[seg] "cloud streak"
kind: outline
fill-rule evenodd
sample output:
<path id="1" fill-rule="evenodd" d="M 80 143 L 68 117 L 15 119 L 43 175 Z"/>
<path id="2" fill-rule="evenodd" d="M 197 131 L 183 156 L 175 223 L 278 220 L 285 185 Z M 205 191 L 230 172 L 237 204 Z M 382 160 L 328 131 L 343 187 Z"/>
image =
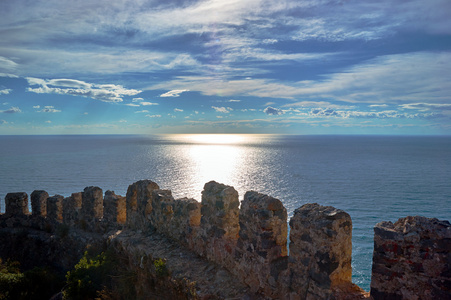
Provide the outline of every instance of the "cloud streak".
<path id="1" fill-rule="evenodd" d="M 140 90 L 130 89 L 125 88 L 120 85 L 108 84 L 93 84 L 82 81 L 70 79 L 56 79 L 48 80 L 37 78 L 28 77 L 27 80 L 31 86 L 39 86 L 35 88 L 28 87 L 27 91 L 40 94 L 59 94 L 85 97 L 107 102 L 121 102 L 123 101 L 122 97 L 127 96 L 132 96 L 140 93 Z"/>

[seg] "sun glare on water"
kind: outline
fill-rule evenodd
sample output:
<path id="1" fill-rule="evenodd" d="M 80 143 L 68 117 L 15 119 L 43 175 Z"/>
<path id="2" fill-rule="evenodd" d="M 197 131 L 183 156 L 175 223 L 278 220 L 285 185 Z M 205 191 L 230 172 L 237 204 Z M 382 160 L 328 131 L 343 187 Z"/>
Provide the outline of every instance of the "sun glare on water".
<path id="1" fill-rule="evenodd" d="M 246 149 L 245 144 L 253 139 L 250 135 L 228 134 L 187 134 L 174 136 L 171 139 L 184 144 L 179 148 L 184 150 L 179 152 L 179 156 L 190 165 L 190 171 L 184 174 L 185 178 L 184 180 L 199 188 L 203 188 L 204 184 L 212 180 L 229 185 L 237 184 L 239 175 L 246 167 Z"/>
<path id="2" fill-rule="evenodd" d="M 195 134 L 191 135 L 185 135 L 184 137 L 187 141 L 195 143 L 206 144 L 235 144 L 243 142 L 245 142 L 247 138 L 245 135 L 229 134 Z"/>

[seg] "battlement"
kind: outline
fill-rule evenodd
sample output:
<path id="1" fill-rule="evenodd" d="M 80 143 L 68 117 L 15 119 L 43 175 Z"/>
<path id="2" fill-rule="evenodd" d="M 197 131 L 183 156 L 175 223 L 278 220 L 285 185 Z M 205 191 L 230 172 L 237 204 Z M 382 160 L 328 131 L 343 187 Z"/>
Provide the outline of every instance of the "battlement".
<path id="1" fill-rule="evenodd" d="M 86 187 L 83 192 L 75 193 L 68 197 L 57 195 L 50 197 L 46 191 L 33 191 L 31 195 L 32 213 L 28 212 L 28 195 L 24 193 L 9 193 L 5 198 L 5 214 L 0 215 L 0 223 L 12 225 L 7 220 L 13 218 L 26 219 L 26 225 L 43 228 L 42 223 L 74 226 L 90 232 L 104 232 L 111 229 L 122 229 L 147 232 L 157 231 L 208 260 L 225 268 L 247 285 L 252 292 L 276 299 L 328 299 L 353 292 L 363 294 L 362 290 L 351 282 L 352 230 L 352 219 L 346 212 L 332 207 L 315 204 L 306 204 L 295 210 L 294 215 L 288 223 L 287 212 L 281 201 L 272 197 L 252 191 L 246 193 L 242 202 L 238 201 L 238 193 L 233 187 L 211 181 L 205 184 L 201 202 L 189 198 L 174 199 L 170 190 L 161 190 L 156 183 L 149 180 L 142 180 L 129 185 L 125 198 L 107 190 L 104 195 L 99 187 Z M 451 247 L 451 227 L 449 222 L 421 217 L 408 217 L 393 224 L 385 222 L 376 225 L 371 289 L 371 294 L 376 300 L 391 297 L 398 299 L 412 299 L 411 295 L 416 295 L 421 299 L 441 299 L 450 293 L 450 265 L 448 258 Z M 290 228 L 289 256 L 287 252 L 288 224 Z"/>

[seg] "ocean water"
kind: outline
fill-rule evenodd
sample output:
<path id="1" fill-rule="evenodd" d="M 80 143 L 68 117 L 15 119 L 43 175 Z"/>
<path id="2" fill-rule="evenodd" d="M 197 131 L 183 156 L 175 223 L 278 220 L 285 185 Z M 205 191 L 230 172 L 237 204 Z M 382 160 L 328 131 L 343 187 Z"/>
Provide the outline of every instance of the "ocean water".
<path id="1" fill-rule="evenodd" d="M 234 186 L 242 199 L 246 191 L 253 190 L 276 197 L 284 203 L 290 218 L 295 209 L 306 203 L 314 202 L 342 209 L 351 215 L 353 222 L 353 281 L 369 291 L 373 245 L 373 226 L 380 221 L 395 221 L 399 218 L 411 215 L 420 215 L 442 219 L 451 220 L 451 137 L 375 136 L 291 136 L 269 135 L 165 135 L 145 136 L 123 135 L 100 135 L 76 136 L 0 136 L 0 209 L 4 213 L 4 196 L 10 192 L 26 192 L 30 195 L 33 190 L 40 189 L 46 190 L 50 195 L 59 194 L 66 196 L 92 185 L 124 195 L 129 185 L 137 180 L 150 179 L 158 183 L 161 189 L 171 189 L 175 198 L 190 197 L 200 201 L 203 185 L 211 180 Z"/>

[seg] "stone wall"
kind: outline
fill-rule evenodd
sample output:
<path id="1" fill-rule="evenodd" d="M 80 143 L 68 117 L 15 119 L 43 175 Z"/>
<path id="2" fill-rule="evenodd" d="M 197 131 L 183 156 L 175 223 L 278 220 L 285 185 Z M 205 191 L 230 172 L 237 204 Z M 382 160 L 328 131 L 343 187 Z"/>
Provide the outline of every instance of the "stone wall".
<path id="1" fill-rule="evenodd" d="M 375 230 L 371 290 L 371 294 L 374 299 L 451 299 L 451 227 L 449 222 L 417 216 L 398 219 L 397 223 L 385 222 L 377 223 Z"/>
<path id="2" fill-rule="evenodd" d="M 103 196 L 101 188 L 91 186 L 66 198 L 58 195 L 50 197 L 47 192 L 39 190 L 31 194 L 32 214 L 28 210 L 28 195 L 24 193 L 9 193 L 5 198 L 6 207 L 4 215 L 0 215 L 0 226 L 16 226 L 11 220 L 14 216 L 22 218 L 21 225 L 42 229 L 51 226 L 69 225 L 90 232 L 103 234 L 109 230 L 138 233 L 150 237 L 155 231 L 180 245 L 230 272 L 254 294 L 273 299 L 358 299 L 365 297 L 365 293 L 351 282 L 352 221 L 348 213 L 336 208 L 314 204 L 306 204 L 297 209 L 289 222 L 290 232 L 289 256 L 287 250 L 287 211 L 280 200 L 254 191 L 247 192 L 240 205 L 237 192 L 233 187 L 211 181 L 205 184 L 201 202 L 189 198 L 174 199 L 170 190 L 161 190 L 157 184 L 149 180 L 142 180 L 129 185 L 126 198 L 107 190 Z M 449 222 L 419 217 L 408 217 L 395 223 L 381 222 L 375 228 L 375 244 L 371 290 L 371 296 L 375 299 L 446 299 L 450 294 L 450 237 L 451 228 Z"/>

